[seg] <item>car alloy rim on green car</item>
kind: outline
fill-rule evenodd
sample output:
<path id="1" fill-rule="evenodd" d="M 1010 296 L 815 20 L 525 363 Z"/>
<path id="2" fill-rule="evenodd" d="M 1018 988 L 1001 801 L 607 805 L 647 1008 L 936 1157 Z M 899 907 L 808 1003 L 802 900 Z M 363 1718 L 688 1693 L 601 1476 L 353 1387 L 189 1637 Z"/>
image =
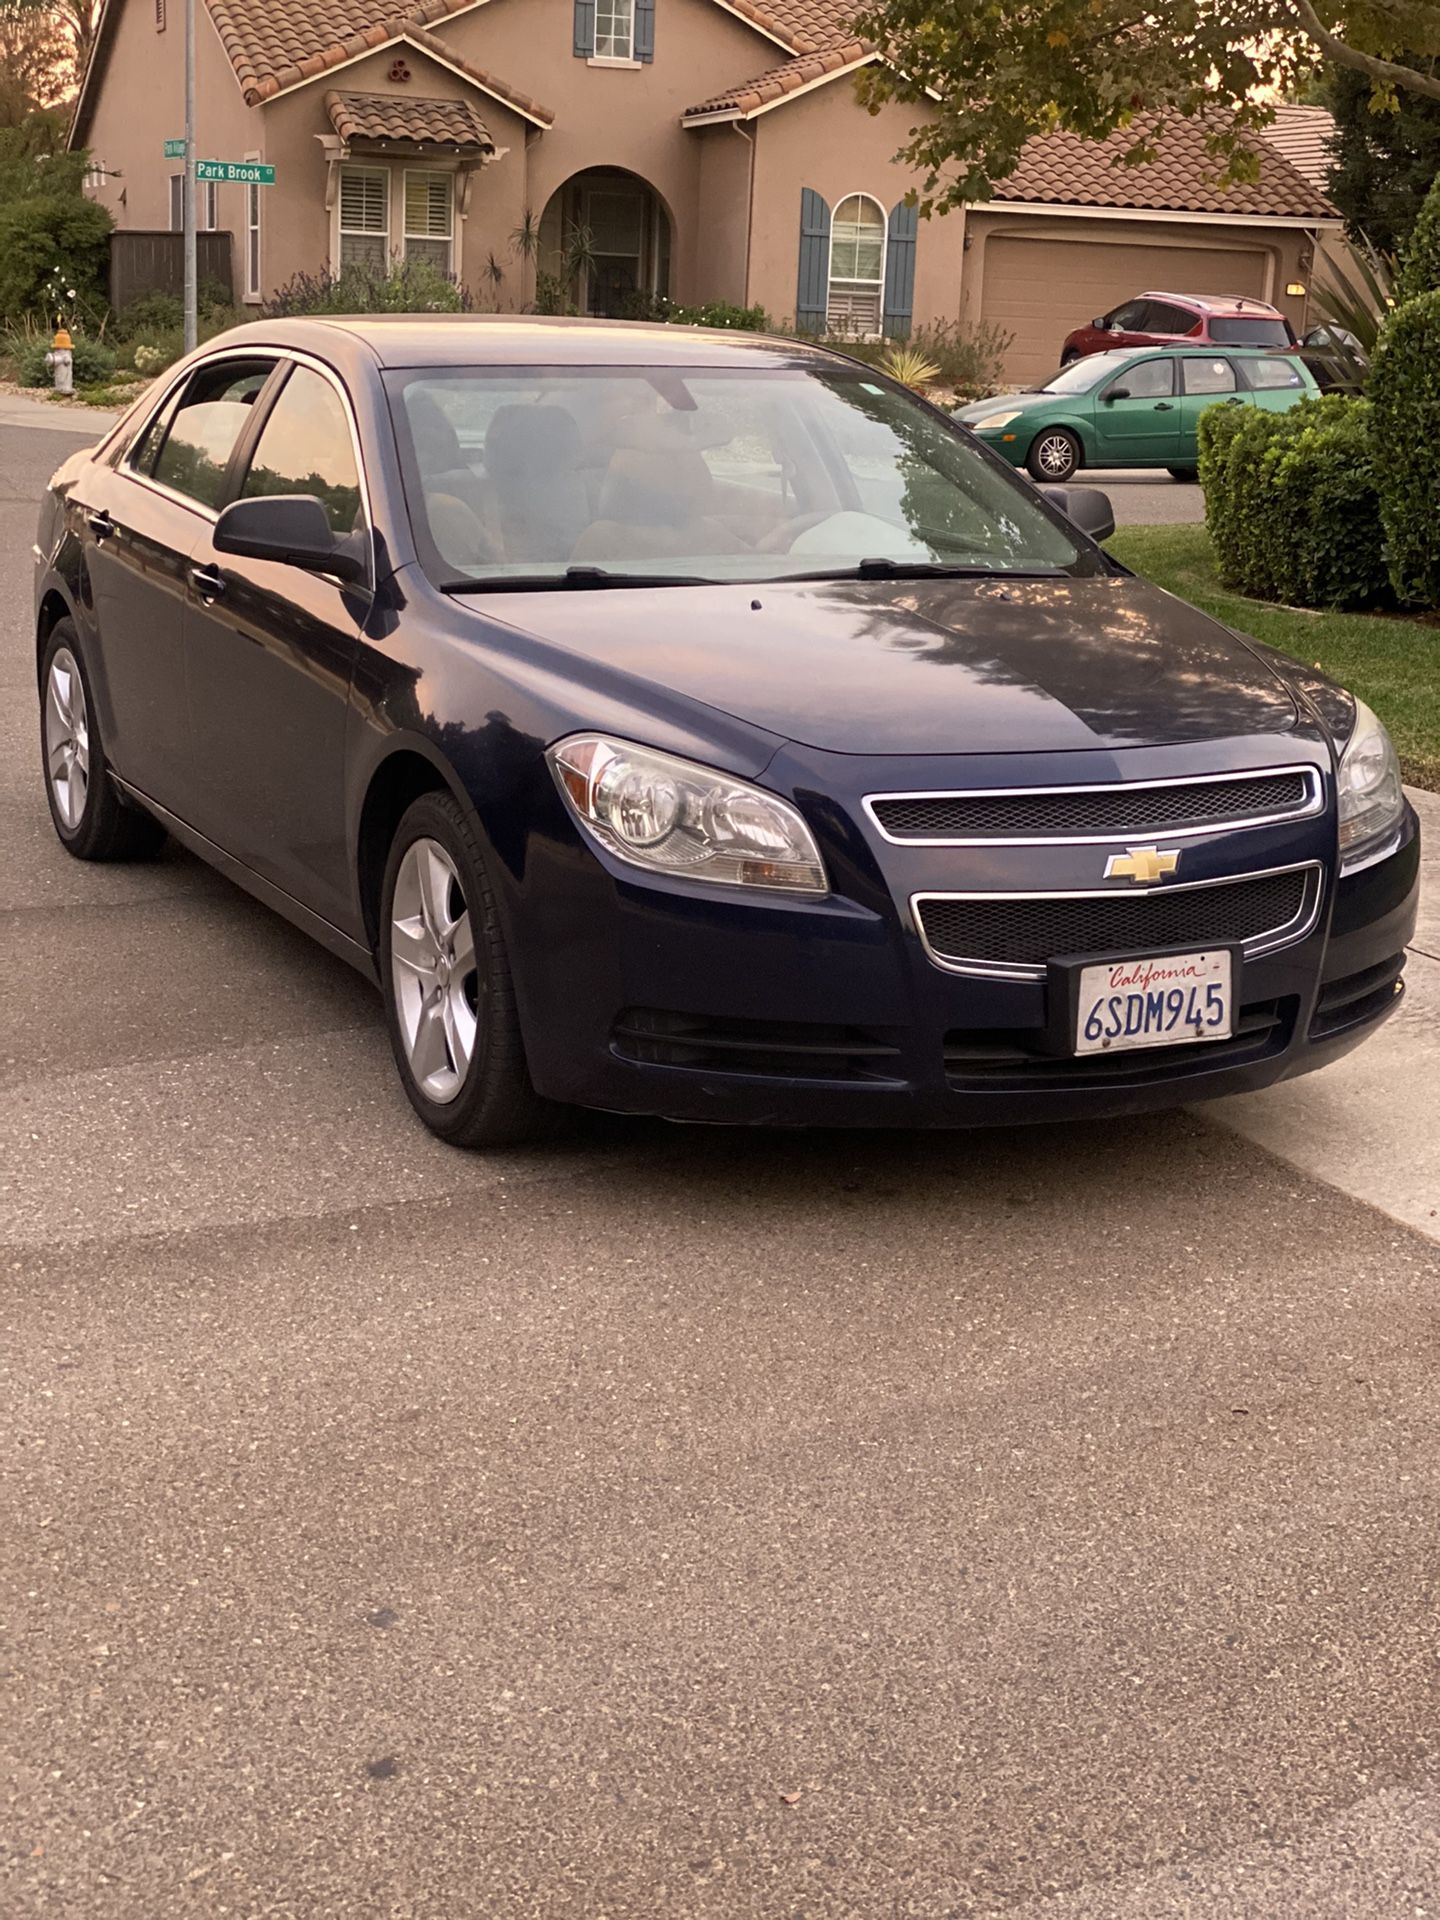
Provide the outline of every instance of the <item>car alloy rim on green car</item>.
<path id="1" fill-rule="evenodd" d="M 1048 477 L 1059 479 L 1069 476 L 1076 464 L 1073 443 L 1069 435 L 1062 431 L 1043 434 L 1035 449 L 1035 461 Z"/>

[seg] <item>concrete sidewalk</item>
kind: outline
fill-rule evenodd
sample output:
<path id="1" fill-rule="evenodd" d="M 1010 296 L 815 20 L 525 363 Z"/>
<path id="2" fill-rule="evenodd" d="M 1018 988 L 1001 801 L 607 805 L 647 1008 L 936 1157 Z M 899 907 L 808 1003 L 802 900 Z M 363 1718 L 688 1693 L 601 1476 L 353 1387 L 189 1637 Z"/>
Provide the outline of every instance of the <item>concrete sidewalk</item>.
<path id="1" fill-rule="evenodd" d="M 1409 789 L 1424 830 L 1421 914 L 1406 971 L 1407 994 L 1400 1008 L 1381 1031 L 1345 1059 L 1320 1073 L 1258 1093 L 1217 1102 L 1199 1110 L 1308 1174 L 1374 1206 L 1436 1240 L 1440 1240 L 1440 795 Z"/>
<path id="2" fill-rule="evenodd" d="M 121 417 L 119 411 L 92 408 L 79 404 L 61 404 L 38 392 L 32 396 L 27 393 L 0 393 L 0 426 L 63 432 L 91 441 L 97 440 Z"/>

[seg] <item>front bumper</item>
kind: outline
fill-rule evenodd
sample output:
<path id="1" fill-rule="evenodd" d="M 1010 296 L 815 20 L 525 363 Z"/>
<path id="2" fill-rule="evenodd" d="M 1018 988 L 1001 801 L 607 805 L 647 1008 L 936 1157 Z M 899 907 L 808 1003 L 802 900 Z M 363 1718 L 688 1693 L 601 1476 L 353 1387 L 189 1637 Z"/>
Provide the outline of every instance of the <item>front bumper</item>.
<path id="1" fill-rule="evenodd" d="M 1409 813 L 1393 852 L 1353 878 L 1335 880 L 1333 813 L 1283 830 L 1284 857 L 1320 859 L 1324 878 L 1315 926 L 1300 940 L 1242 962 L 1236 987 L 1240 1031 L 1227 1041 L 1082 1059 L 1055 1054 L 1049 982 L 957 976 L 928 957 L 907 904 L 916 887 L 949 879 L 978 856 L 931 848 L 877 849 L 853 813 L 811 798 L 807 810 L 821 833 L 836 891 L 822 903 L 733 895 L 716 888 L 651 881 L 606 860 L 574 833 L 533 843 L 511 933 L 529 1066 L 539 1092 L 562 1103 L 697 1122 L 831 1126 L 975 1127 L 1123 1115 L 1250 1090 L 1323 1066 L 1356 1045 L 1394 1009 L 1418 905 L 1419 826 Z M 1075 848 L 981 854 L 997 887 L 1038 861 L 1054 876 Z M 1186 856 L 1224 872 L 1242 835 L 1218 834 Z M 1248 838 L 1244 857 L 1255 865 L 1278 858 L 1269 833 Z"/>

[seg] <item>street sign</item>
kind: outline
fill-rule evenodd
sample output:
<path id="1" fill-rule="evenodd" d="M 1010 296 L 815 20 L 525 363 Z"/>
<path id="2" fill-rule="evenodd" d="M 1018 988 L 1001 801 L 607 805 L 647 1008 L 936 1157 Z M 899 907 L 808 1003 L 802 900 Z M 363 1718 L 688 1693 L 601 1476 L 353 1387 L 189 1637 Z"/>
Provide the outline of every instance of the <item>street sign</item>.
<path id="1" fill-rule="evenodd" d="M 183 137 L 165 139 L 163 145 L 163 157 L 167 159 L 184 158 L 186 150 L 186 143 Z"/>
<path id="2" fill-rule="evenodd" d="M 251 162 L 229 162 L 210 160 L 197 160 L 194 174 L 198 181 L 230 182 L 264 186 L 272 185 L 275 181 L 275 166 Z"/>

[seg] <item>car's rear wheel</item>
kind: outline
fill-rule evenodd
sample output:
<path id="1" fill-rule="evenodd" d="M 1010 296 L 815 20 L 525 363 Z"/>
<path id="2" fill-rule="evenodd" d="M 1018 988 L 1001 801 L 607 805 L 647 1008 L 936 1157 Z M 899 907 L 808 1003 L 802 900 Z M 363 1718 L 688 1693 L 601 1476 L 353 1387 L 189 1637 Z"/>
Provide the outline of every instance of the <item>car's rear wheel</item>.
<path id="1" fill-rule="evenodd" d="M 50 633 L 43 659 L 41 678 L 41 741 L 46 793 L 55 830 L 63 846 L 75 858 L 90 861 L 138 860 L 153 857 L 164 843 L 165 831 L 152 817 L 123 800 L 112 779 L 78 639 L 71 621 L 61 620 Z"/>
<path id="2" fill-rule="evenodd" d="M 1069 479 L 1081 465 L 1082 449 L 1075 435 L 1063 428 L 1042 429 L 1031 444 L 1026 464 L 1033 477 L 1042 482 L 1059 482 Z"/>
<path id="3" fill-rule="evenodd" d="M 380 962 L 392 1048 L 408 1097 L 428 1128 L 450 1143 L 467 1148 L 507 1146 L 536 1138 L 553 1124 L 556 1110 L 535 1093 L 526 1066 L 508 955 L 481 849 L 460 806 L 449 794 L 425 793 L 404 814 L 390 849 L 382 888 Z"/>
<path id="4" fill-rule="evenodd" d="M 1194 467 L 1170 467 L 1168 471 L 1172 478 L 1178 482 L 1185 483 L 1195 483 L 1198 479 L 1198 469 Z"/>

